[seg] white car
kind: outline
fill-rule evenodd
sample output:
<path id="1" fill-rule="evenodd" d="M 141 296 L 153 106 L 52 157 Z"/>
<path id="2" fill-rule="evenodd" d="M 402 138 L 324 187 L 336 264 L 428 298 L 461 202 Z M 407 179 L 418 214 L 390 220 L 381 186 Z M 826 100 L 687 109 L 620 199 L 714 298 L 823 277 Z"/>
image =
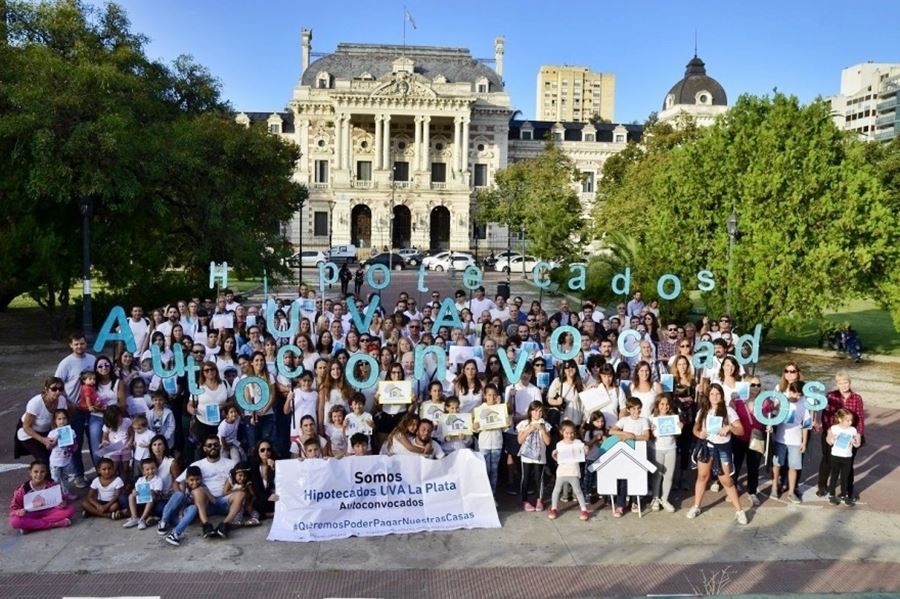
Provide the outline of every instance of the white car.
<path id="1" fill-rule="evenodd" d="M 328 261 L 327 255 L 321 251 L 311 251 L 297 252 L 285 260 L 285 264 L 293 268 L 299 267 L 301 258 L 303 267 L 316 267 Z"/>
<path id="2" fill-rule="evenodd" d="M 519 255 L 511 257 L 511 260 L 504 259 L 498 260 L 495 266 L 495 271 L 504 273 L 508 272 L 515 273 L 523 272 L 523 259 L 524 261 L 524 270 L 526 274 L 530 274 L 534 268 L 541 260 L 531 256 L 524 256 Z M 549 259 L 550 269 L 557 268 L 559 264 L 555 261 Z"/>
<path id="3" fill-rule="evenodd" d="M 470 254 L 462 252 L 452 252 L 452 260 L 449 252 L 435 256 L 426 267 L 430 270 L 441 272 L 442 271 L 448 271 L 452 268 L 457 271 L 462 271 L 469 266 L 476 265 L 475 257 Z"/>

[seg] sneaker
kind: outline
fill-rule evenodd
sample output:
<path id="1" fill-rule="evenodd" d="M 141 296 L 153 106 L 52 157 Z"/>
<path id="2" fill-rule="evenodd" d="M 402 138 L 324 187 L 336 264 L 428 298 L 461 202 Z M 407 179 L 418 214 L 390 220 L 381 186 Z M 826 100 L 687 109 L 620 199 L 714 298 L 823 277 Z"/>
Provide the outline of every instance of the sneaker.
<path id="1" fill-rule="evenodd" d="M 73 479 L 72 483 L 76 488 L 83 489 L 88 487 L 88 484 L 83 476 L 80 476 Z"/>
<path id="2" fill-rule="evenodd" d="M 228 536 L 228 524 L 223 521 L 216 527 L 215 532 L 218 536 L 226 540 Z"/>
<path id="3" fill-rule="evenodd" d="M 689 519 L 695 519 L 701 512 L 701 511 L 700 507 L 695 505 L 696 506 L 691 507 L 685 516 Z"/>
<path id="4" fill-rule="evenodd" d="M 641 511 L 637 503 L 633 503 L 630 509 L 631 513 L 640 514 Z"/>
<path id="5" fill-rule="evenodd" d="M 146 521 L 142 519 L 141 518 L 138 522 L 137 526 L 138 530 L 145 530 L 148 526 Z"/>
<path id="6" fill-rule="evenodd" d="M 244 522 L 244 526 L 256 526 L 260 525 L 260 520 L 256 517 L 251 517 Z"/>
<path id="7" fill-rule="evenodd" d="M 544 510 L 544 505 L 543 503 L 539 498 L 535 504 L 535 511 L 540 512 Z"/>
<path id="8" fill-rule="evenodd" d="M 662 508 L 665 511 L 669 513 L 674 513 L 675 512 L 675 508 L 671 503 L 666 500 L 662 499 L 660 499 L 659 504 Z"/>
<path id="9" fill-rule="evenodd" d="M 651 503 L 650 509 L 654 512 L 660 511 L 661 507 L 659 498 L 654 498 Z"/>
<path id="10" fill-rule="evenodd" d="M 741 510 L 736 512 L 736 520 L 738 524 L 743 525 L 747 525 L 748 521 L 745 510 Z"/>
<path id="11" fill-rule="evenodd" d="M 752 493 L 748 495 L 752 506 L 754 507 L 758 507 L 761 503 L 761 502 L 757 494 L 753 493 Z"/>
<path id="12" fill-rule="evenodd" d="M 843 498 L 843 502 L 845 506 L 851 507 L 855 505 L 855 500 L 848 496 Z"/>
<path id="13" fill-rule="evenodd" d="M 769 495 L 771 499 L 779 499 L 780 494 L 776 486 L 773 485 L 770 490 L 770 494 Z"/>
<path id="14" fill-rule="evenodd" d="M 548 514 L 548 518 L 552 520 L 556 519 L 558 516 L 558 510 L 556 509 L 551 508 Z"/>
<path id="15" fill-rule="evenodd" d="M 713 492 L 718 492 L 721 490 L 721 486 L 719 482 L 718 481 L 714 481 L 710 486 L 710 490 Z"/>
<path id="16" fill-rule="evenodd" d="M 583 521 L 585 521 L 589 520 L 589 515 L 588 511 L 584 510 L 580 511 L 579 519 Z"/>
<path id="17" fill-rule="evenodd" d="M 526 512 L 533 512 L 535 511 L 535 507 L 531 503 L 526 501 L 527 502 L 523 502 L 523 510 Z"/>
<path id="18" fill-rule="evenodd" d="M 802 503 L 801 498 L 796 495 L 795 493 L 791 492 L 790 492 L 786 495 L 788 495 L 788 501 L 793 504 L 798 504 Z"/>
<path id="19" fill-rule="evenodd" d="M 160 520 L 157 526 L 157 533 L 160 535 L 166 535 L 168 526 L 166 521 L 164 520 Z"/>
<path id="20" fill-rule="evenodd" d="M 139 522 L 140 521 L 136 518 L 130 518 L 123 524 L 123 528 L 132 528 L 138 526 Z"/>
<path id="21" fill-rule="evenodd" d="M 832 495 L 830 495 L 828 501 L 833 505 L 838 505 L 842 502 L 841 501 L 840 499 Z"/>
<path id="22" fill-rule="evenodd" d="M 204 539 L 212 537 L 215 533 L 215 530 L 211 523 L 208 522 L 203 524 L 202 531 L 202 536 Z"/>
<path id="23" fill-rule="evenodd" d="M 173 531 L 165 537 L 165 541 L 171 545 L 176 546 L 180 546 L 180 543 L 184 535 L 180 535 Z"/>
<path id="24" fill-rule="evenodd" d="M 616 507 L 613 514 L 615 518 L 621 518 L 623 515 L 623 508 L 619 507 Z"/>

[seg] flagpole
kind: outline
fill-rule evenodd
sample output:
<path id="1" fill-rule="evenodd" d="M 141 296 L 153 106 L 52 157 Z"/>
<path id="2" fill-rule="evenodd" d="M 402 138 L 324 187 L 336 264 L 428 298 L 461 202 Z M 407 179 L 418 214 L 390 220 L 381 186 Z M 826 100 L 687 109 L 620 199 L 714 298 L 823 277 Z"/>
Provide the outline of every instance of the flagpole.
<path id="1" fill-rule="evenodd" d="M 402 15 L 403 23 L 403 53 L 405 56 L 406 38 L 406 24 L 407 16 L 406 18 L 407 12 L 406 5 L 403 5 L 403 17 Z"/>

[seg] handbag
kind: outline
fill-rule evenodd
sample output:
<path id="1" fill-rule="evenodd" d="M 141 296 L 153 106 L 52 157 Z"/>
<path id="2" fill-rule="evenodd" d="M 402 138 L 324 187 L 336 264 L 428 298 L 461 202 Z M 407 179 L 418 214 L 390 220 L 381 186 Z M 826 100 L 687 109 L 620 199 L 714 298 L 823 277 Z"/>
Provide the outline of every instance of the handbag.
<path id="1" fill-rule="evenodd" d="M 764 431 L 754 428 L 751 432 L 751 436 L 749 444 L 749 449 L 758 453 L 765 455 L 766 451 L 766 434 Z"/>

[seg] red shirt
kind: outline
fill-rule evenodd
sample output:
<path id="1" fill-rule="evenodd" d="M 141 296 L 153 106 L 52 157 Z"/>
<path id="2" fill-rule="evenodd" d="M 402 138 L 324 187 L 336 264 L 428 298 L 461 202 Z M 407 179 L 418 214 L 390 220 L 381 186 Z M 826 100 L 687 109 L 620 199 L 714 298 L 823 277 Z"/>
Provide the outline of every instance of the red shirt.
<path id="1" fill-rule="evenodd" d="M 844 398 L 839 390 L 833 390 L 826 394 L 828 404 L 823 411 L 822 416 L 822 426 L 825 431 L 829 430 L 833 423 L 837 411 L 842 408 L 846 409 L 852 413 L 854 417 L 854 426 L 860 435 L 864 435 L 864 409 L 862 397 L 856 393 L 851 391 L 848 397 Z"/>

